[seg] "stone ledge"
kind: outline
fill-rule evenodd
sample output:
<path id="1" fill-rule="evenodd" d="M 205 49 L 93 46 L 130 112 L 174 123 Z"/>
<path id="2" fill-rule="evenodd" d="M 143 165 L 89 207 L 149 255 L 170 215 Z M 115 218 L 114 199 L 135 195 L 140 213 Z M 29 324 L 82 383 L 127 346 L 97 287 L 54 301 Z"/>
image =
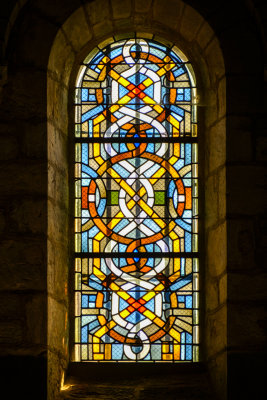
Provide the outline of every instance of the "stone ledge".
<path id="1" fill-rule="evenodd" d="M 70 363 L 68 375 L 64 385 L 61 389 L 61 399 L 64 400 L 78 398 L 82 400 L 106 399 L 145 400 L 151 399 L 162 400 L 163 398 L 167 400 L 189 400 L 204 400 L 215 399 L 214 394 L 211 389 L 208 373 L 205 366 L 201 363 L 166 364 L 128 363 L 111 363 L 107 364 L 77 363 Z"/>

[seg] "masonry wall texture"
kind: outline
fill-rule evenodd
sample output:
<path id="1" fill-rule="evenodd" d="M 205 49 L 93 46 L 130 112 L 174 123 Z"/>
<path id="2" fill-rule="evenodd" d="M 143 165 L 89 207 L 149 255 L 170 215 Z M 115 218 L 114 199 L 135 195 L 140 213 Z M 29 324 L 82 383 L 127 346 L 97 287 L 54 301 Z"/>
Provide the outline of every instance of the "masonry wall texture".
<path id="1" fill-rule="evenodd" d="M 0 57 L 0 258 L 0 345 L 1 377 L 9 389 L 8 399 L 26 396 L 30 399 L 152 399 L 257 399 L 264 382 L 267 324 L 267 294 L 266 249 L 267 237 L 265 164 L 267 158 L 266 71 L 266 2 L 262 0 L 211 1 L 181 0 L 56 0 L 7 0 L 1 2 Z M 80 63 L 96 44 L 119 32 L 151 32 L 175 43 L 192 62 L 196 75 L 199 97 L 199 122 L 201 171 L 200 186 L 201 211 L 200 215 L 202 282 L 202 347 L 201 364 L 170 369 L 144 371 L 133 370 L 134 380 L 125 375 L 119 380 L 108 371 L 103 371 L 103 380 L 100 384 L 94 377 L 95 372 L 72 363 L 72 247 L 72 220 L 73 208 L 71 192 L 72 158 L 73 90 Z"/>

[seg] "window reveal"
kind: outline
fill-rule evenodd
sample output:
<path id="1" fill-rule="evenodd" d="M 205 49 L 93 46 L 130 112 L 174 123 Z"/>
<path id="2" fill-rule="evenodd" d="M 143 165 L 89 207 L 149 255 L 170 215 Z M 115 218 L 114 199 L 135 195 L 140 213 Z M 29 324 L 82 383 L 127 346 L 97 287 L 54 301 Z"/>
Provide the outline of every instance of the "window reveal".
<path id="1" fill-rule="evenodd" d="M 190 64 L 175 46 L 168 47 L 153 39 L 151 34 L 151 39 L 134 38 L 128 39 L 112 38 L 108 45 L 96 47 L 87 57 L 78 76 L 76 92 L 75 165 L 75 361 L 104 361 L 161 362 L 198 361 L 199 328 L 198 323 L 199 296 L 198 226 L 197 221 L 198 209 L 196 92 L 192 68 Z"/>

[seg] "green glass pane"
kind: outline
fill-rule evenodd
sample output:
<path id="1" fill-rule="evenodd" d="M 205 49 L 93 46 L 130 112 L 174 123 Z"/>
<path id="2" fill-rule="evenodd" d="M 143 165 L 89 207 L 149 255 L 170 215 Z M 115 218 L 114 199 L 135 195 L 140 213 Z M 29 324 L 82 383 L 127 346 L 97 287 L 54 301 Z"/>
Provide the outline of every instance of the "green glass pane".
<path id="1" fill-rule="evenodd" d="M 107 192 L 107 205 L 118 205 L 119 203 L 119 191 L 114 191 L 112 190 Z"/>
<path id="2" fill-rule="evenodd" d="M 155 191 L 155 205 L 165 205 L 165 192 L 163 191 Z"/>

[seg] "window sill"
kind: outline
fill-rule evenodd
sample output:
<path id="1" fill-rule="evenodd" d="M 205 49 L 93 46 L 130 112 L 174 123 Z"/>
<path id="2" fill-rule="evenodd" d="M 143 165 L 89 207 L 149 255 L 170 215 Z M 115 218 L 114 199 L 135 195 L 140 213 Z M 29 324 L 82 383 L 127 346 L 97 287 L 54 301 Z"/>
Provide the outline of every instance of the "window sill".
<path id="1" fill-rule="evenodd" d="M 212 392 L 207 369 L 203 363 L 188 363 L 176 364 L 166 363 L 162 364 L 132 363 L 111 363 L 107 364 L 97 363 L 82 363 L 76 362 L 70 364 L 66 381 L 61 391 L 61 396 L 62 400 L 78 398 L 82 400 L 107 399 L 111 400 L 115 399 L 144 400 L 152 399 L 163 400 L 183 400 L 187 399 L 206 400 L 215 398 Z"/>

